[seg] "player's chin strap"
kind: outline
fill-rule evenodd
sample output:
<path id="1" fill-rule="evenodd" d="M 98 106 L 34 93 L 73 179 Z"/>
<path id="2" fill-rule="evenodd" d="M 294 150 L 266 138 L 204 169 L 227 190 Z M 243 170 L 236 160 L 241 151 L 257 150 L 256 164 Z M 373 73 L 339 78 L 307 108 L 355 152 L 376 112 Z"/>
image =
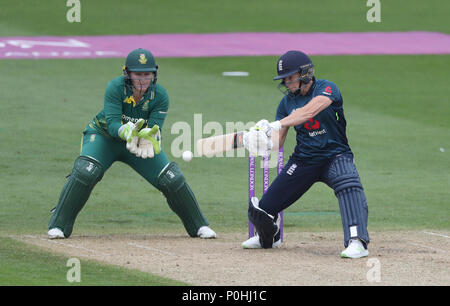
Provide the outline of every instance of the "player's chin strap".
<path id="1" fill-rule="evenodd" d="M 301 94 L 302 85 L 304 85 L 304 83 L 299 79 L 296 80 L 292 82 L 295 82 L 300 81 L 299 86 L 300 87 L 293 92 L 291 92 L 287 86 L 286 86 L 284 81 L 281 82 L 277 87 L 283 95 L 289 95 L 290 97 L 294 97 Z"/>
<path id="2" fill-rule="evenodd" d="M 310 83 L 313 79 L 315 82 L 313 65 L 311 64 L 306 67 L 305 67 L 298 71 L 300 74 L 299 78 L 288 83 L 298 82 L 300 80 L 299 87 L 296 91 L 292 92 L 291 93 L 289 89 L 286 85 L 285 79 L 282 80 L 280 84 L 278 84 L 277 88 L 285 95 L 289 95 L 290 97 L 294 97 L 300 94 L 302 89 L 302 85 L 306 85 Z"/>

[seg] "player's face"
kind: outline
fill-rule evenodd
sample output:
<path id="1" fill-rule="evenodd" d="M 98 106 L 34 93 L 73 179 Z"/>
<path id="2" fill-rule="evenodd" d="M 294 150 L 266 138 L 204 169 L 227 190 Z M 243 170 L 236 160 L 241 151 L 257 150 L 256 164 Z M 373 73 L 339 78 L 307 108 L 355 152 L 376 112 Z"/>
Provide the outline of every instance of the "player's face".
<path id="1" fill-rule="evenodd" d="M 137 89 L 137 90 L 141 92 L 145 92 L 148 88 L 154 77 L 154 73 L 152 72 L 130 72 L 130 77 L 133 83 L 133 87 Z"/>
<path id="2" fill-rule="evenodd" d="M 284 80 L 284 84 L 287 89 L 291 92 L 293 93 L 300 88 L 300 73 L 296 73 L 292 75 L 285 78 Z"/>

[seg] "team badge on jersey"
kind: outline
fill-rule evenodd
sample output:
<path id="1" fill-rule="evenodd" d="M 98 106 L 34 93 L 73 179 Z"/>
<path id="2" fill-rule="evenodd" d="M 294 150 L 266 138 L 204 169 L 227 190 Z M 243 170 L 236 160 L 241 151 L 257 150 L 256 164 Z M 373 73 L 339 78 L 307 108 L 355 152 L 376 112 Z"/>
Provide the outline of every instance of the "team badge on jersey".
<path id="1" fill-rule="evenodd" d="M 145 112 L 149 110 L 149 102 L 151 101 L 147 100 L 143 103 L 142 107 L 142 111 L 146 111 Z"/>

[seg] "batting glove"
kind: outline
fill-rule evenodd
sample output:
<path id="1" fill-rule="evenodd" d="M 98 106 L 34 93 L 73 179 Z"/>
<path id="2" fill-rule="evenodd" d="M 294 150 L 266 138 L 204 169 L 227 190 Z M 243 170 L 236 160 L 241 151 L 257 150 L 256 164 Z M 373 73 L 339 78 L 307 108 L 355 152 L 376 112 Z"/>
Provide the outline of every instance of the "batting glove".
<path id="1" fill-rule="evenodd" d="M 272 131 L 277 132 L 280 130 L 281 130 L 281 124 L 279 120 L 269 123 L 269 121 L 264 119 L 259 121 L 258 121 L 254 127 L 262 131 L 270 138 L 271 136 Z"/>
<path id="2" fill-rule="evenodd" d="M 266 156 L 267 152 L 271 150 L 273 146 L 271 139 L 266 135 L 266 133 L 256 127 L 252 127 L 248 132 L 244 133 L 243 138 L 243 142 L 244 146 L 249 152 L 251 154 L 255 156 Z"/>

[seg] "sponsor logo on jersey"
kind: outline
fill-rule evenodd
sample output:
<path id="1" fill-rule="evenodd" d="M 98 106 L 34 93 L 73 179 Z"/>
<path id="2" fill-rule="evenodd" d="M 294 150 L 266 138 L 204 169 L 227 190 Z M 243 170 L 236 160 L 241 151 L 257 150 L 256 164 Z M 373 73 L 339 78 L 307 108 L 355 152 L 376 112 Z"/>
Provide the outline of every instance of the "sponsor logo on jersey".
<path id="1" fill-rule="evenodd" d="M 308 133 L 310 137 L 314 137 L 319 135 L 326 134 L 326 130 L 325 129 L 321 129 L 323 130 L 310 132 Z"/>
<path id="2" fill-rule="evenodd" d="M 304 128 L 308 130 L 315 130 L 319 129 L 320 125 L 319 121 L 318 121 L 313 118 L 312 118 L 305 122 L 304 124 Z"/>
<path id="3" fill-rule="evenodd" d="M 303 124 L 303 127 L 307 130 L 310 137 L 314 137 L 320 135 L 326 134 L 327 133 L 325 128 L 322 128 L 322 130 L 318 130 L 320 127 L 320 123 L 319 121 L 314 119 L 313 117 Z M 291 113 L 298 109 L 296 108 L 292 110 Z"/>
<path id="4" fill-rule="evenodd" d="M 330 86 L 327 86 L 323 92 L 321 93 L 323 94 L 330 95 L 332 94 L 332 90 Z"/>
<path id="5" fill-rule="evenodd" d="M 136 123 L 140 119 L 138 118 L 134 118 L 127 116 L 123 114 L 122 115 L 122 124 L 125 124 L 129 122 Z M 147 118 L 145 121 L 145 123 L 144 127 L 147 126 L 148 122 Z"/>
<path id="6" fill-rule="evenodd" d="M 310 137 L 314 137 L 319 135 L 326 134 L 326 132 L 325 128 L 319 131 L 320 125 L 319 121 L 318 121 L 313 118 L 312 118 L 305 122 L 304 124 L 304 128 L 309 131 L 308 133 Z"/>

